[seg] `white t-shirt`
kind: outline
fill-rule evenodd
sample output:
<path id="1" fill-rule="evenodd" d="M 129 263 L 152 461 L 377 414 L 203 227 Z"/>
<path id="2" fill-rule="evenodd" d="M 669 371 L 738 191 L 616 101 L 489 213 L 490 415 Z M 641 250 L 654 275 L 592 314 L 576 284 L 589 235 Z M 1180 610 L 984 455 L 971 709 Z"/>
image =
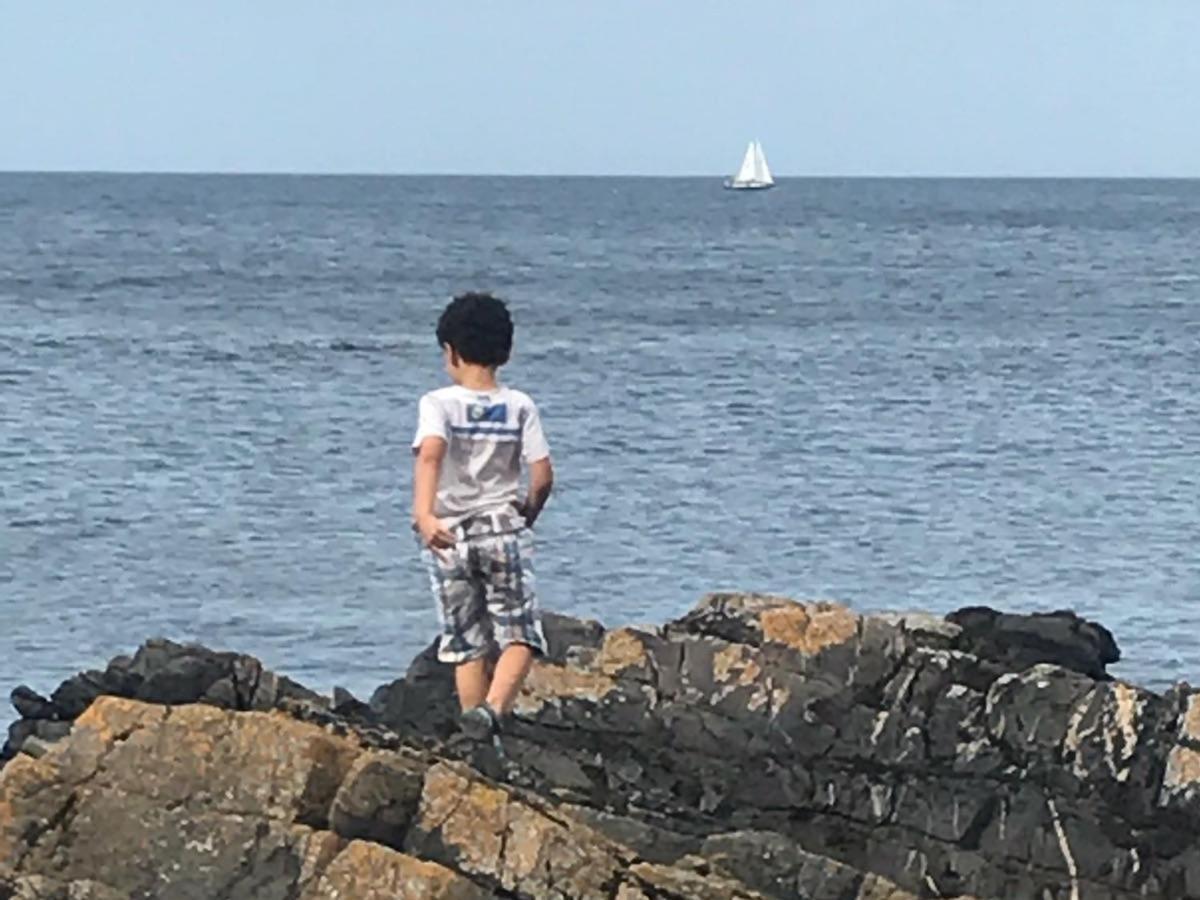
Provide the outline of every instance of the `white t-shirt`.
<path id="1" fill-rule="evenodd" d="M 447 451 L 442 465 L 434 512 L 450 527 L 469 517 L 511 509 L 520 502 L 520 462 L 533 463 L 549 456 L 549 447 L 543 432 L 537 407 L 527 394 L 504 387 L 488 392 L 472 391 L 456 385 L 426 393 L 420 400 L 418 426 L 413 445 L 414 452 L 426 437 L 439 437 L 447 442 Z"/>

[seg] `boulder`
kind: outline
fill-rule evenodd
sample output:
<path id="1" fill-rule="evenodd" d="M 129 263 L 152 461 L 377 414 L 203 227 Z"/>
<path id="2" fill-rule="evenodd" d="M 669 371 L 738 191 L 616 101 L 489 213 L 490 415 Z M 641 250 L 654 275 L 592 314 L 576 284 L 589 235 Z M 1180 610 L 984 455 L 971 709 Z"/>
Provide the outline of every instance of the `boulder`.
<path id="1" fill-rule="evenodd" d="M 1120 654 L 1113 635 L 1103 626 L 1088 621 L 1069 611 L 1040 614 L 1009 614 L 983 607 L 967 607 L 948 615 L 946 620 L 961 628 L 958 648 L 1012 671 L 1043 663 L 1055 665 L 1098 679 L 1106 678 L 1106 666 L 1119 661 Z"/>

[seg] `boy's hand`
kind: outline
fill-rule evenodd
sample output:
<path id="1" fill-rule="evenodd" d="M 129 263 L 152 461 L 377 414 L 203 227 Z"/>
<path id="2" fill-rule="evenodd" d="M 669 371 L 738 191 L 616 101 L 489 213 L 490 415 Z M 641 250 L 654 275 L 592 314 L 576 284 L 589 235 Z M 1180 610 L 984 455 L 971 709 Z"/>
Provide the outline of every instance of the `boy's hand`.
<path id="1" fill-rule="evenodd" d="M 423 543 L 432 550 L 447 549 L 453 548 L 456 543 L 454 536 L 447 530 L 442 522 L 436 516 L 428 515 L 419 517 L 416 524 Z"/>
<path id="2" fill-rule="evenodd" d="M 548 456 L 530 464 L 530 479 L 528 497 L 517 506 L 528 528 L 532 528 L 537 520 L 549 497 L 553 487 L 554 477 L 553 467 Z"/>

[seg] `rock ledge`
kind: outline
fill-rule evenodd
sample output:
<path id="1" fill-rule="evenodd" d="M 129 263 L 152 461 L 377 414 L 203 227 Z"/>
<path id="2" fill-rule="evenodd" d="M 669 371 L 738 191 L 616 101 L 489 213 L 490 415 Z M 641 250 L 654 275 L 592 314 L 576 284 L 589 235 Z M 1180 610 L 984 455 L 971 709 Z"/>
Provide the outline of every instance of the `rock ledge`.
<path id="1" fill-rule="evenodd" d="M 455 735 L 451 674 L 426 650 L 403 677 L 362 702 L 341 691 L 328 699 L 267 670 L 252 657 L 157 641 L 65 682 L 48 699 L 23 686 L 12 693 L 17 712 L 0 769 L 0 900 L 450 898 L 915 900 L 934 897 L 1010 900 L 1200 899 L 1200 693 L 1183 684 L 1159 695 L 1107 677 L 1118 648 L 1106 629 L 1067 613 L 1023 617 L 975 607 L 941 618 L 925 615 L 860 616 L 840 605 L 721 593 L 659 629 L 612 629 L 560 616 L 547 618 L 553 652 L 533 671 L 506 739 L 507 762 Z"/>

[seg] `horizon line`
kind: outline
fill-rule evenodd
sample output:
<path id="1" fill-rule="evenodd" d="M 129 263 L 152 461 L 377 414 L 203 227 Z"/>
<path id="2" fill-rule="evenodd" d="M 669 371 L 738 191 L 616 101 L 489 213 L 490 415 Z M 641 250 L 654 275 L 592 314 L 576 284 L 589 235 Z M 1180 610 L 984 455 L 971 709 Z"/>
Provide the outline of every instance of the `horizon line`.
<path id="1" fill-rule="evenodd" d="M 530 179 L 579 179 L 706 180 L 728 178 L 728 173 L 689 173 L 671 174 L 571 172 L 567 173 L 481 172 L 419 172 L 354 170 L 320 171 L 273 169 L 253 170 L 210 169 L 160 169 L 52 168 L 46 169 L 0 168 L 0 176 L 17 175 L 85 175 L 124 176 L 354 178 Z M 1187 175 L 1141 174 L 1049 174 L 926 174 L 864 173 L 848 174 L 832 173 L 786 174 L 774 173 L 777 181 L 830 181 L 834 180 L 919 181 L 1189 181 L 1200 180 L 1200 173 Z"/>

